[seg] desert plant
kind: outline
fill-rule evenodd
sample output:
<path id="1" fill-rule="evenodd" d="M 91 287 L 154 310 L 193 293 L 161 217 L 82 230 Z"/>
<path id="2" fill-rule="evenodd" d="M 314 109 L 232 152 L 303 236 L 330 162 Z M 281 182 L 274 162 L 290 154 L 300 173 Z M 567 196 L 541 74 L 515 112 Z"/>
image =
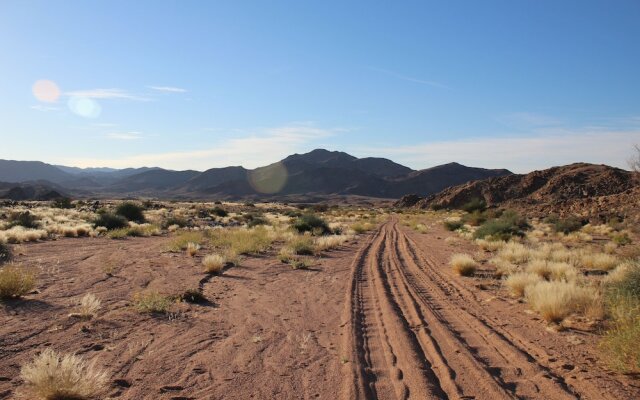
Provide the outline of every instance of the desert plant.
<path id="1" fill-rule="evenodd" d="M 125 228 L 129 226 L 128 221 L 124 217 L 110 213 L 106 212 L 99 214 L 97 218 L 94 221 L 94 227 L 103 227 L 109 230 L 120 229 Z"/>
<path id="2" fill-rule="evenodd" d="M 446 230 L 451 231 L 455 231 L 463 227 L 464 225 L 463 221 L 458 220 L 448 219 L 443 222 L 443 224 Z"/>
<path id="3" fill-rule="evenodd" d="M 94 317 L 101 306 L 101 301 L 94 294 L 89 293 L 83 296 L 75 312 L 69 315 L 75 317 L 86 318 L 90 318 Z"/>
<path id="4" fill-rule="evenodd" d="M 475 231 L 474 236 L 477 240 L 479 238 L 481 239 L 489 237 L 495 240 L 502 240 L 507 241 L 514 236 L 524 237 L 524 231 L 530 227 L 526 220 L 514 211 L 506 211 L 498 218 L 489 220 L 484 223 Z"/>
<path id="5" fill-rule="evenodd" d="M 223 255 L 216 254 L 212 254 L 204 257 L 202 261 L 202 265 L 203 265 L 205 272 L 215 274 L 220 274 L 222 271 L 227 261 Z"/>
<path id="6" fill-rule="evenodd" d="M 297 270 L 301 269 L 305 270 L 310 268 L 312 266 L 312 262 L 310 260 L 303 258 L 294 258 L 290 263 L 292 269 Z"/>
<path id="7" fill-rule="evenodd" d="M 169 216 L 162 224 L 162 228 L 166 229 L 171 226 L 185 227 L 188 226 L 188 222 L 185 218 L 178 216 Z"/>
<path id="8" fill-rule="evenodd" d="M 190 242 L 188 244 L 187 242 L 186 248 L 185 250 L 188 255 L 192 257 L 195 256 L 195 255 L 200 248 L 200 246 L 198 243 Z"/>
<path id="9" fill-rule="evenodd" d="M 353 236 L 349 235 L 329 235 L 325 236 L 319 237 L 314 240 L 315 251 L 323 251 L 331 249 L 338 247 L 342 245 L 348 241 L 353 239 Z"/>
<path id="10" fill-rule="evenodd" d="M 477 268 L 477 264 L 474 259 L 470 256 L 466 254 L 454 254 L 451 258 L 449 264 L 458 275 L 465 276 L 473 276 Z"/>
<path id="11" fill-rule="evenodd" d="M 228 212 L 221 207 L 219 206 L 215 206 L 211 211 L 212 214 L 217 216 L 220 217 L 224 217 L 228 216 Z"/>
<path id="12" fill-rule="evenodd" d="M 506 245 L 506 241 L 494 240 L 476 239 L 475 242 L 479 247 L 486 251 L 488 251 L 492 252 L 497 251 L 501 249 Z"/>
<path id="13" fill-rule="evenodd" d="M 12 255 L 11 252 L 10 248 L 5 244 L 1 242 L 0 243 L 0 264 L 2 264 L 10 260 Z"/>
<path id="14" fill-rule="evenodd" d="M 623 246 L 631 243 L 632 241 L 628 235 L 627 233 L 620 233 L 618 234 L 614 234 L 611 239 L 613 243 L 617 244 L 615 245 Z"/>
<path id="15" fill-rule="evenodd" d="M 172 303 L 171 297 L 162 295 L 155 291 L 146 291 L 148 292 L 137 293 L 133 296 L 134 308 L 141 313 L 163 313 L 167 312 Z"/>
<path id="16" fill-rule="evenodd" d="M 310 255 L 314 254 L 314 240 L 309 236 L 300 235 L 302 236 L 295 236 L 290 239 L 286 246 L 290 248 L 294 254 L 299 255 Z"/>
<path id="17" fill-rule="evenodd" d="M 204 240 L 204 236 L 202 232 L 198 231 L 191 231 L 187 232 L 181 232 L 176 235 L 169 243 L 167 247 L 168 251 L 175 252 L 179 252 L 187 249 L 188 244 L 191 243 L 201 244 Z"/>
<path id="18" fill-rule="evenodd" d="M 300 233 L 309 232 L 313 233 L 326 234 L 331 232 L 326 222 L 321 218 L 313 214 L 305 214 L 295 220 L 292 227 Z"/>
<path id="19" fill-rule="evenodd" d="M 460 207 L 461 209 L 470 213 L 479 212 L 481 212 L 485 210 L 487 205 L 485 200 L 480 198 L 472 198 L 472 199 Z"/>
<path id="20" fill-rule="evenodd" d="M 141 223 L 145 222 L 144 211 L 143 207 L 135 203 L 131 202 L 123 202 L 116 207 L 115 214 L 121 216 L 125 218 L 129 221 L 132 221 L 137 223 Z"/>
<path id="21" fill-rule="evenodd" d="M 30 292 L 35 288 L 36 280 L 36 276 L 34 272 L 24 267 L 13 264 L 9 264 L 0 268 L 0 299 L 8 299 L 21 297 Z"/>
<path id="22" fill-rule="evenodd" d="M 30 229 L 37 229 L 40 225 L 36 216 L 28 211 L 23 212 L 19 212 L 13 213 L 9 216 L 8 223 L 9 221 L 8 228 L 19 226 Z"/>
<path id="23" fill-rule="evenodd" d="M 509 242 L 501 248 L 498 252 L 496 256 L 499 259 L 509 262 L 513 264 L 520 265 L 526 263 L 530 259 L 531 255 L 530 249 L 523 245 L 519 243 Z"/>
<path id="24" fill-rule="evenodd" d="M 21 376 L 29 389 L 37 398 L 45 400 L 84 399 L 96 396 L 106 388 L 108 380 L 107 374 L 95 366 L 95 363 L 88 363 L 80 357 L 73 354 L 60 354 L 51 349 L 47 349 L 21 368 Z"/>
<path id="25" fill-rule="evenodd" d="M 519 298 L 524 296 L 525 290 L 528 286 L 535 285 L 543 279 L 537 274 L 528 272 L 518 272 L 508 276 L 504 281 L 504 284 L 509 290 L 512 295 Z"/>
<path id="26" fill-rule="evenodd" d="M 267 250 L 271 245 L 274 239 L 273 232 L 264 227 L 261 226 L 249 229 L 240 228 L 234 229 L 215 229 L 211 230 L 210 235 L 212 246 L 224 249 L 227 254 L 230 252 L 236 255 L 261 253 Z"/>
<path id="27" fill-rule="evenodd" d="M 586 309 L 590 303 L 593 303 L 597 298 L 596 292 L 591 288 L 578 286 L 574 283 L 561 281 L 542 281 L 534 285 L 527 286 L 525 290 L 525 298 L 530 307 L 541 314 L 542 318 L 549 322 L 559 323 L 572 313 L 578 311 Z"/>
<path id="28" fill-rule="evenodd" d="M 583 224 L 581 220 L 574 216 L 570 216 L 570 217 L 562 219 L 558 219 L 553 222 L 553 229 L 557 232 L 561 232 L 566 234 L 580 230 L 582 228 Z"/>
<path id="29" fill-rule="evenodd" d="M 478 226 L 486 222 L 487 218 L 486 214 L 481 211 L 476 210 L 467 214 L 465 214 L 462 218 L 462 222 L 471 226 Z"/>
<path id="30" fill-rule="evenodd" d="M 54 208 L 63 209 L 70 209 L 74 207 L 72 202 L 70 198 L 66 197 L 60 197 L 54 200 L 52 205 Z"/>

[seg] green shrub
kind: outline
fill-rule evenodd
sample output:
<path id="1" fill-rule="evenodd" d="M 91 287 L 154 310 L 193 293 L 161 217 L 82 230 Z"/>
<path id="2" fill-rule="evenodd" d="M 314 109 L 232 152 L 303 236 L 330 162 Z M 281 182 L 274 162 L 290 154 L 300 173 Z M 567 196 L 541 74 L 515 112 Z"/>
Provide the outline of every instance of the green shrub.
<path id="1" fill-rule="evenodd" d="M 553 229 L 557 232 L 561 232 L 566 234 L 577 231 L 582 228 L 583 224 L 581 220 L 573 216 L 563 219 L 557 219 L 553 224 Z"/>
<path id="2" fill-rule="evenodd" d="M 309 232 L 316 234 L 327 234 L 331 232 L 327 224 L 323 219 L 312 214 L 306 214 L 297 218 L 293 225 L 293 228 L 300 233 Z"/>
<path id="3" fill-rule="evenodd" d="M 487 216 L 484 212 L 477 210 L 463 216 L 462 218 L 462 222 L 472 226 L 478 226 L 482 224 L 487 221 Z"/>
<path id="4" fill-rule="evenodd" d="M 27 211 L 23 212 L 12 213 L 9 217 L 9 227 L 20 226 L 27 228 L 34 229 L 39 227 L 40 225 L 36 216 Z"/>
<path id="5" fill-rule="evenodd" d="M 187 220 L 184 218 L 176 216 L 171 216 L 165 220 L 162 225 L 164 229 L 168 228 L 168 227 L 176 225 L 180 227 L 185 227 L 189 225 Z"/>
<path id="6" fill-rule="evenodd" d="M 138 223 L 142 223 L 146 221 L 144 216 L 143 209 L 140 205 L 132 202 L 123 202 L 117 206 L 115 214 L 121 216 L 125 218 L 129 221 L 132 221 Z"/>
<path id="7" fill-rule="evenodd" d="M 486 237 L 490 237 L 494 240 L 503 240 L 507 241 L 514 236 L 524 236 L 524 231 L 530 227 L 525 218 L 522 217 L 514 211 L 505 211 L 499 218 L 488 220 L 477 229 L 474 234 L 474 238 L 478 239 L 482 239 Z"/>
<path id="8" fill-rule="evenodd" d="M 463 221 L 457 220 L 444 220 L 443 224 L 446 230 L 451 231 L 455 231 L 463 227 L 464 225 Z"/>
<path id="9" fill-rule="evenodd" d="M 128 222 L 125 217 L 106 212 L 102 212 L 104 213 L 100 213 L 94 222 L 94 227 L 98 227 L 101 226 L 111 230 L 125 228 L 129 226 Z"/>
<path id="10" fill-rule="evenodd" d="M 66 197 L 60 197 L 56 199 L 55 199 L 53 203 L 53 207 L 55 208 L 62 209 L 70 209 L 74 207 L 70 198 Z"/>
<path id="11" fill-rule="evenodd" d="M 625 245 L 630 244 L 632 241 L 630 237 L 625 233 L 621 233 L 619 234 L 614 234 L 612 237 L 612 241 L 618 245 L 622 246 Z"/>
<path id="12" fill-rule="evenodd" d="M 481 212 L 485 210 L 487 205 L 485 200 L 480 198 L 474 198 L 465 204 L 461 206 L 461 209 L 470 213 L 477 212 L 475 211 Z"/>
<path id="13" fill-rule="evenodd" d="M 228 216 L 228 212 L 221 207 L 217 206 L 212 209 L 211 213 L 219 217 L 224 217 Z"/>
<path id="14" fill-rule="evenodd" d="M 148 291 L 150 292 L 139 293 L 135 294 L 133 300 L 135 309 L 141 313 L 166 313 L 173 302 L 171 297 L 162 295 L 154 291 Z"/>

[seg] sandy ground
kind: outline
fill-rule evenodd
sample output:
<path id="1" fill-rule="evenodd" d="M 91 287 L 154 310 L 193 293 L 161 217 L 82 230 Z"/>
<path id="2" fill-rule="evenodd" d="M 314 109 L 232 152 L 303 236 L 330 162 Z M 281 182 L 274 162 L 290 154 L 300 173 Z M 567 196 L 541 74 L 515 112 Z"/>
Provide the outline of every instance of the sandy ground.
<path id="1" fill-rule="evenodd" d="M 427 234 L 414 233 L 392 219 L 355 243 L 326 253 L 311 270 L 293 270 L 270 254 L 246 258 L 241 266 L 230 269 L 221 277 L 202 274 L 199 258 L 164 252 L 168 238 L 133 238 L 122 241 L 105 239 L 68 239 L 24 245 L 17 260 L 40 269 L 38 291 L 24 300 L 5 303 L 0 312 L 0 399 L 28 398 L 18 374 L 20 366 L 46 347 L 79 354 L 107 369 L 112 377 L 110 388 L 103 398 L 126 399 L 451 399 L 467 398 L 484 399 L 519 398 L 544 399 L 640 399 L 639 380 L 610 372 L 599 361 L 594 333 L 571 328 L 561 332 L 553 332 L 521 303 L 510 299 L 485 269 L 475 278 L 454 277 L 445 263 L 453 252 L 476 251 L 469 243 L 448 244 L 443 240 L 449 234 L 436 228 Z M 166 315 L 141 315 L 131 308 L 131 295 L 145 289 L 172 295 L 199 286 L 211 303 L 199 305 L 180 302 Z M 83 321 L 67 317 L 77 300 L 88 292 L 102 299 L 102 309 L 94 320 Z"/>

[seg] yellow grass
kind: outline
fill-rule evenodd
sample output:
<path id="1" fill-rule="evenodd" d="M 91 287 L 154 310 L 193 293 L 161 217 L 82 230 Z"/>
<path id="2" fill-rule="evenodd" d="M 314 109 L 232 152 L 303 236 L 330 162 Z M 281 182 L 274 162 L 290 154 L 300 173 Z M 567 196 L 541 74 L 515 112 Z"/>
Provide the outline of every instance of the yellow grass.
<path id="1" fill-rule="evenodd" d="M 210 231 L 210 239 L 213 246 L 217 248 L 228 249 L 236 254 L 253 254 L 265 252 L 271 245 L 278 236 L 274 230 L 263 226 L 252 228 L 215 229 Z"/>
<path id="2" fill-rule="evenodd" d="M 316 251 L 323 251 L 328 250 L 344 245 L 347 241 L 353 240 L 354 236 L 352 235 L 328 235 L 315 238 L 314 242 L 314 246 Z"/>
<path id="3" fill-rule="evenodd" d="M 525 290 L 525 298 L 530 307 L 541 314 L 542 318 L 548 322 L 560 322 L 573 312 L 583 311 L 593 303 L 598 297 L 594 289 L 587 287 L 582 287 L 578 286 L 574 283 L 561 281 L 542 281 L 534 285 L 527 286 Z"/>
<path id="4" fill-rule="evenodd" d="M 190 243 L 187 243 L 186 250 L 185 248 L 187 254 L 192 257 L 195 256 L 195 255 L 200 248 L 200 245 L 196 243 L 192 242 L 188 242 Z"/>
<path id="5" fill-rule="evenodd" d="M 210 273 L 217 274 L 221 273 L 227 261 L 223 255 L 215 254 L 211 254 L 213 255 L 208 255 L 203 258 L 202 262 L 205 272 Z"/>
<path id="6" fill-rule="evenodd" d="M 519 298 L 524 296 L 526 288 L 533 285 L 543 280 L 538 274 L 527 272 L 519 272 L 513 274 L 509 276 L 504 280 L 504 284 L 509 290 L 512 295 Z"/>
<path id="7" fill-rule="evenodd" d="M 72 354 L 60 354 L 50 349 L 46 349 L 31 362 L 21 367 L 21 376 L 30 391 L 36 398 L 47 400 L 74 399 L 84 399 L 96 396 L 106 388 L 109 376 L 92 363 L 88 363 L 80 357 Z"/>
<path id="8" fill-rule="evenodd" d="M 499 250 L 503 248 L 507 243 L 504 241 L 494 241 L 483 239 L 476 239 L 475 242 L 480 248 L 486 251 L 494 252 Z"/>
<path id="9" fill-rule="evenodd" d="M 515 242 L 509 242 L 500 249 L 497 254 L 496 257 L 505 261 L 518 265 L 526 263 L 530 257 L 530 250 L 525 246 L 519 243 Z"/>
<path id="10" fill-rule="evenodd" d="M 0 268 L 0 298 L 15 298 L 23 296 L 31 291 L 35 288 L 36 278 L 35 273 L 31 270 L 15 264 L 9 264 Z"/>
<path id="11" fill-rule="evenodd" d="M 473 276 L 477 268 L 477 264 L 474 259 L 470 256 L 466 254 L 454 254 L 451 258 L 449 264 L 458 275 L 465 276 Z"/>
<path id="12" fill-rule="evenodd" d="M 94 317 L 97 313 L 101 306 L 101 301 L 94 294 L 89 293 L 82 297 L 78 306 L 75 313 L 70 314 L 70 316 L 78 317 L 83 318 L 90 318 Z"/>

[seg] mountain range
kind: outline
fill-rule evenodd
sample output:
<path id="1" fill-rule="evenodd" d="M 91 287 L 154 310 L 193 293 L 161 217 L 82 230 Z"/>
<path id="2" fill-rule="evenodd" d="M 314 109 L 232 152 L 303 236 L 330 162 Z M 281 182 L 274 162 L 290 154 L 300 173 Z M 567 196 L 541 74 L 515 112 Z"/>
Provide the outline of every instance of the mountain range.
<path id="1" fill-rule="evenodd" d="M 475 168 L 452 163 L 421 170 L 415 170 L 384 158 L 358 158 L 343 152 L 317 149 L 308 153 L 291 155 L 276 163 L 254 169 L 237 166 L 214 168 L 201 172 L 192 170 L 178 171 L 156 168 L 129 168 L 125 169 L 93 168 L 85 169 L 48 164 L 37 161 L 22 161 L 0 160 L 0 197 L 5 197 L 8 190 L 19 186 L 23 193 L 30 192 L 28 188 L 35 185 L 39 194 L 46 188 L 70 195 L 81 196 L 119 197 L 138 196 L 193 199 L 199 198 L 233 199 L 254 198 L 259 199 L 340 195 L 351 195 L 382 198 L 398 198 L 408 193 L 416 193 L 425 197 L 448 187 L 475 180 L 512 174 L 509 170 Z"/>

